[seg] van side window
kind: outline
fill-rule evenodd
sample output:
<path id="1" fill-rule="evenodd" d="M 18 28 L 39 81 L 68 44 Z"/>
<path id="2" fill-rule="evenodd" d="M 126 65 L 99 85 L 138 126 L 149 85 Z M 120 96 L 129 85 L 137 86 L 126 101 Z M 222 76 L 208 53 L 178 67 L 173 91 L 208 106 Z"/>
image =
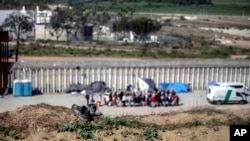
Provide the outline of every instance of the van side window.
<path id="1" fill-rule="evenodd" d="M 243 85 L 231 85 L 231 87 L 236 88 L 243 88 Z"/>

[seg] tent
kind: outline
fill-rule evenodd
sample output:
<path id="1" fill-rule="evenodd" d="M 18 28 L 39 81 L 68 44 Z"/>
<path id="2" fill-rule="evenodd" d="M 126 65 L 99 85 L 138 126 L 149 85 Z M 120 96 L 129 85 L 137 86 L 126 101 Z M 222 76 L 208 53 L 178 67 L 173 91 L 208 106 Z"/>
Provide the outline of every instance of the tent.
<path id="1" fill-rule="evenodd" d="M 140 91 L 151 91 L 149 90 L 154 91 L 156 90 L 155 85 L 155 83 L 152 79 L 148 78 L 139 78 L 138 81 Z"/>
<path id="2" fill-rule="evenodd" d="M 175 82 L 170 83 L 166 83 L 162 82 L 164 83 L 160 83 L 160 86 L 162 90 L 170 89 L 171 91 L 175 91 L 177 93 L 185 93 L 189 92 L 189 89 L 187 85 L 183 83 Z"/>
<path id="3" fill-rule="evenodd" d="M 84 93 L 91 94 L 103 94 L 105 91 L 106 90 L 112 91 L 111 90 L 110 88 L 106 87 L 106 83 L 103 81 L 96 81 L 94 82 L 93 82 L 90 84 L 84 87 L 82 92 Z"/>
<path id="4" fill-rule="evenodd" d="M 88 85 L 84 85 L 80 83 L 74 84 L 76 83 L 70 84 L 70 86 L 69 87 L 65 89 L 66 94 L 67 93 L 71 93 L 80 92 L 86 94 L 101 94 L 105 92 L 105 90 L 109 87 L 106 87 L 106 83 L 103 81 L 95 81 Z"/>
<path id="5" fill-rule="evenodd" d="M 97 93 L 104 92 L 104 91 L 106 87 L 106 83 L 103 81 L 95 81 L 96 82 L 92 82 L 90 85 L 91 89 L 92 87 L 92 92 L 95 93 Z"/>
<path id="6" fill-rule="evenodd" d="M 84 89 L 84 85 L 80 83 L 74 84 L 76 83 L 73 83 L 69 85 L 70 86 L 66 88 L 65 91 L 67 93 L 75 92 L 79 92 L 83 90 Z"/>

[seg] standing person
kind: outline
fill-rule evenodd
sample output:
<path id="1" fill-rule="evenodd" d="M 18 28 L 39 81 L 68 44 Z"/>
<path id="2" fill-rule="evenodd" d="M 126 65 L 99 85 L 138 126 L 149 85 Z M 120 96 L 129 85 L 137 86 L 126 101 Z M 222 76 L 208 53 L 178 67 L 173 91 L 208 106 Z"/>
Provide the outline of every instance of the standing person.
<path id="1" fill-rule="evenodd" d="M 162 102 L 164 93 L 163 91 L 159 91 L 157 94 L 157 104 L 158 106 L 162 106 Z"/>
<path id="2" fill-rule="evenodd" d="M 145 93 L 140 92 L 141 101 L 140 104 L 141 106 L 145 106 L 146 104 L 146 98 Z"/>
<path id="3" fill-rule="evenodd" d="M 165 107 L 168 105 L 167 92 L 164 92 L 162 101 L 162 105 Z"/>
<path id="4" fill-rule="evenodd" d="M 150 91 L 146 93 L 146 102 L 147 106 L 152 106 L 150 105 L 151 101 L 152 92 Z"/>
<path id="5" fill-rule="evenodd" d="M 124 94 L 123 93 L 122 100 L 122 107 L 125 107 L 126 106 L 127 96 Z"/>
<path id="6" fill-rule="evenodd" d="M 112 105 L 117 105 L 117 92 L 115 92 L 112 98 Z"/>
<path id="7" fill-rule="evenodd" d="M 151 101 L 151 105 L 154 109 L 155 106 L 156 108 L 157 96 L 156 92 L 153 92 L 151 96 L 150 103 Z"/>
<path id="8" fill-rule="evenodd" d="M 172 93 L 173 97 L 173 103 L 175 106 L 179 105 L 179 99 L 178 95 L 174 92 Z"/>
<path id="9" fill-rule="evenodd" d="M 109 96 L 108 106 L 112 106 L 112 98 L 113 100 L 112 96 L 113 97 L 111 92 Z"/>
<path id="10" fill-rule="evenodd" d="M 172 104 L 172 93 L 169 91 L 167 91 L 167 96 L 168 106 L 171 106 Z"/>
<path id="11" fill-rule="evenodd" d="M 126 95 L 127 103 L 128 101 L 128 106 L 131 106 L 132 100 L 132 94 L 128 92 Z"/>
<path id="12" fill-rule="evenodd" d="M 88 107 L 89 105 L 89 103 L 90 97 L 88 93 L 87 94 L 86 92 L 85 97 L 87 104 Z"/>
<path id="13" fill-rule="evenodd" d="M 122 98 L 124 94 L 124 92 L 123 91 L 119 91 L 118 97 L 117 100 L 117 104 L 118 106 L 122 106 Z"/>
<path id="14" fill-rule="evenodd" d="M 106 94 L 104 98 L 104 101 L 105 105 L 108 105 L 109 99 L 109 95 Z"/>
<path id="15" fill-rule="evenodd" d="M 93 105 L 95 102 L 93 92 L 89 97 L 90 104 Z"/>

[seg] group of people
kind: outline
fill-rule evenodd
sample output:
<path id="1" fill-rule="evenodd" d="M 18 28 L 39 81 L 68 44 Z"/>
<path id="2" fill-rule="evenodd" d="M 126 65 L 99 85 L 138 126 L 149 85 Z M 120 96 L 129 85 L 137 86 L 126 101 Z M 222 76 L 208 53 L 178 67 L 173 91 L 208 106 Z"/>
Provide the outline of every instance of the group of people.
<path id="1" fill-rule="evenodd" d="M 162 106 L 166 107 L 168 106 L 179 105 L 179 97 L 176 93 L 175 91 L 165 90 L 167 91 L 158 91 L 160 92 L 154 91 L 148 91 L 147 93 L 139 91 L 134 92 L 128 91 L 123 91 L 117 92 L 111 93 L 113 92 L 105 93 L 104 101 L 104 105 L 111 106 L 124 107 L 129 106 L 133 107 L 132 106 L 136 107 L 139 106 L 144 106 L 157 107 Z M 94 97 L 89 96 L 85 99 L 87 99 L 87 104 L 90 102 L 94 102 L 96 101 L 92 98 Z M 99 99 L 96 103 L 100 104 L 100 100 Z"/>

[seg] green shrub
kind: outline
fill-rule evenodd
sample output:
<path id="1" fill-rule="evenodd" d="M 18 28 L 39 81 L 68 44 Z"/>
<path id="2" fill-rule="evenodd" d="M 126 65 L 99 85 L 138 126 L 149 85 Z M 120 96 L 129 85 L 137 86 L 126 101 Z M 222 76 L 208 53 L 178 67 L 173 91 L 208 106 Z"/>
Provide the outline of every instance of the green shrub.
<path id="1" fill-rule="evenodd" d="M 83 138 L 83 139 L 87 139 L 98 140 L 98 137 L 94 136 L 93 133 L 95 131 L 99 129 L 103 129 L 102 128 L 101 126 L 97 124 L 93 124 L 89 122 L 86 122 L 76 121 L 72 123 L 67 123 L 62 126 L 64 127 L 59 128 L 58 132 L 63 132 L 68 131 L 73 132 L 77 132 L 79 136 Z"/>
<path id="2" fill-rule="evenodd" d="M 241 125 L 250 125 L 250 117 L 248 117 L 243 119 L 238 123 Z"/>
<path id="3" fill-rule="evenodd" d="M 160 137 L 158 135 L 157 127 L 154 125 L 150 125 L 145 128 L 144 129 L 142 133 L 144 136 L 146 141 L 147 140 L 151 140 L 155 138 L 156 138 Z"/>

